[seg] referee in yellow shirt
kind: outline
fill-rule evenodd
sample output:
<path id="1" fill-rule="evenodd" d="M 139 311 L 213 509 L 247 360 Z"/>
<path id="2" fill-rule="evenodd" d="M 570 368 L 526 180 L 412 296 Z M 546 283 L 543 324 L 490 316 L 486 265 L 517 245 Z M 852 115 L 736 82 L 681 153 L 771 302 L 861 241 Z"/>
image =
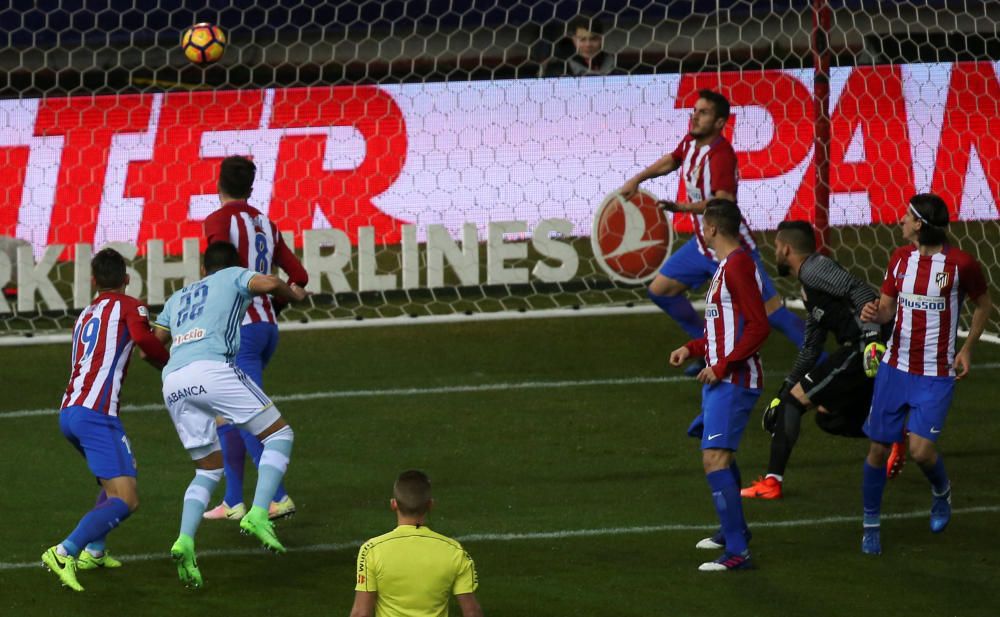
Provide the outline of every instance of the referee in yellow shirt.
<path id="1" fill-rule="evenodd" d="M 483 613 L 474 593 L 479 584 L 473 560 L 457 541 L 435 532 L 425 526 L 426 517 L 433 504 L 430 482 L 426 474 L 416 469 L 401 473 L 394 485 L 391 507 L 397 516 L 397 527 L 392 531 L 363 543 L 357 558 L 357 579 L 355 599 L 350 617 L 447 617 L 450 594 L 455 595 L 464 617 L 482 617 Z"/>

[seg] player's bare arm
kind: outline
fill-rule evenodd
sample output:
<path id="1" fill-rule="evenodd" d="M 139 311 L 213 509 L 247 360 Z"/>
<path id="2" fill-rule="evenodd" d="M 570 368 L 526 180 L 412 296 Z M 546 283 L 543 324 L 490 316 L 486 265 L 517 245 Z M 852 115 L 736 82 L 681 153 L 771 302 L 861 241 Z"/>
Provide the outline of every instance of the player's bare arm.
<path id="1" fill-rule="evenodd" d="M 896 312 L 896 298 L 885 294 L 882 294 L 879 300 L 874 302 L 870 302 L 862 307 L 861 314 L 862 321 L 881 324 L 885 324 L 892 320 Z"/>
<path id="2" fill-rule="evenodd" d="M 671 366 L 678 367 L 682 365 L 688 358 L 691 354 L 690 350 L 685 346 L 681 346 L 671 352 L 669 359 Z"/>
<path id="3" fill-rule="evenodd" d="M 956 355 L 954 362 L 957 380 L 964 378 L 970 370 L 972 350 L 984 331 L 993 307 L 992 301 L 989 293 L 985 293 L 973 300 L 969 300 L 975 304 L 968 337 L 962 347 Z"/>
<path id="4" fill-rule="evenodd" d="M 459 594 L 455 596 L 462 612 L 463 617 L 483 617 L 484 613 L 474 593 L 469 593 L 465 594 Z"/>
<path id="5" fill-rule="evenodd" d="M 308 294 L 303 288 L 294 283 L 289 285 L 276 276 L 271 275 L 257 274 L 249 281 L 248 286 L 251 292 L 257 295 L 271 294 L 293 302 L 300 301 L 306 298 Z"/>
<path id="6" fill-rule="evenodd" d="M 356 591 L 354 603 L 349 617 L 373 617 L 377 598 L 377 592 Z"/>
<path id="7" fill-rule="evenodd" d="M 640 184 L 647 180 L 668 174 L 676 170 L 679 166 L 679 162 L 675 160 L 671 153 L 665 155 L 635 176 L 627 181 L 619 190 L 623 197 L 628 199 L 637 191 Z"/>

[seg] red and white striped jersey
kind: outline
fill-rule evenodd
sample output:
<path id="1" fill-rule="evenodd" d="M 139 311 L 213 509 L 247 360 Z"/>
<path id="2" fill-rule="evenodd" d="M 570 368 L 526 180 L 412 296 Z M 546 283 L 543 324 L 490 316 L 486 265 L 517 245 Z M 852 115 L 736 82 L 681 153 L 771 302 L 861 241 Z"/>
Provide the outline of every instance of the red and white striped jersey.
<path id="1" fill-rule="evenodd" d="M 60 407 L 82 406 L 106 415 L 118 416 L 120 391 L 127 372 L 135 338 L 133 334 L 141 327 L 146 334 L 150 331 L 147 308 L 135 298 L 114 292 L 101 293 L 81 314 L 76 321 L 72 342 L 71 377 Z"/>
<path id="2" fill-rule="evenodd" d="M 961 306 L 965 296 L 975 300 L 988 291 L 980 263 L 972 255 L 946 244 L 942 251 L 933 255 L 921 255 L 917 247 L 912 245 L 899 248 L 893 253 L 881 290 L 882 294 L 897 299 L 897 306 L 893 332 L 882 361 L 900 370 L 919 375 L 946 376 L 955 374 L 953 367 L 956 337 Z"/>
<path id="3" fill-rule="evenodd" d="M 271 274 L 274 265 L 280 266 L 289 276 L 290 281 L 304 287 L 308 281 L 308 277 L 299 260 L 287 246 L 276 225 L 263 214 L 243 201 L 229 201 L 207 217 L 204 224 L 208 243 L 223 241 L 233 243 L 239 252 L 242 266 L 260 273 Z M 276 323 L 276 315 L 271 296 L 255 296 L 242 321 L 243 325 L 260 322 Z"/>
<path id="4" fill-rule="evenodd" d="M 770 331 L 762 295 L 762 282 L 754 260 L 745 247 L 732 252 L 720 263 L 706 295 L 705 322 L 705 338 L 688 342 L 687 346 L 693 355 L 704 356 L 708 364 L 720 379 L 747 388 L 758 389 L 763 387 L 763 372 L 759 352 Z"/>
<path id="5" fill-rule="evenodd" d="M 715 198 L 717 191 L 724 191 L 736 196 L 738 183 L 738 170 L 736 154 L 728 140 L 720 136 L 711 143 L 703 146 L 698 146 L 689 134 L 680 143 L 671 155 L 675 161 L 681 161 L 680 173 L 688 203 Z M 715 254 L 706 244 L 703 237 L 701 227 L 703 216 L 699 214 L 692 217 L 695 236 L 699 252 L 717 261 Z M 740 229 L 741 243 L 751 251 L 757 248 L 753 235 L 744 218 Z"/>

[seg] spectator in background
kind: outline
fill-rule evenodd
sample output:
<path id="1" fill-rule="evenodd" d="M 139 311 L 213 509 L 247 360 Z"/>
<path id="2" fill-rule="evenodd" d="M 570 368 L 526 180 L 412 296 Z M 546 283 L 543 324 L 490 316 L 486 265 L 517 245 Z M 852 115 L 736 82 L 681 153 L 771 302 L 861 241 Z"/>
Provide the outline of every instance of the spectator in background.
<path id="1" fill-rule="evenodd" d="M 566 39 L 572 42 L 573 47 L 564 51 L 562 41 L 554 46 L 553 57 L 544 63 L 543 76 L 551 77 L 562 76 L 600 76 L 618 74 L 615 57 L 603 50 L 604 25 L 596 19 L 582 16 L 571 21 L 568 26 Z"/>

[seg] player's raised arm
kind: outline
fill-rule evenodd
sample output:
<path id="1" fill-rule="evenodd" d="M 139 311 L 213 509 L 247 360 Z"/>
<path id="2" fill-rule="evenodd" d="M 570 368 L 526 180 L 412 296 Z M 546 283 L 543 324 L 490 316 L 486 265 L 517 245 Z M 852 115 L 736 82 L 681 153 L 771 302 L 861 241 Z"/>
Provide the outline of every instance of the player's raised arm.
<path id="1" fill-rule="evenodd" d="M 271 294 L 292 302 L 304 300 L 308 295 L 305 289 L 294 283 L 290 285 L 286 283 L 276 276 L 257 273 L 253 276 L 248 283 L 248 287 L 253 294 L 258 295 Z"/>
<path id="2" fill-rule="evenodd" d="M 679 159 L 674 156 L 674 153 L 668 153 L 627 181 L 619 190 L 619 191 L 625 199 L 629 198 L 637 191 L 640 184 L 647 180 L 665 175 L 674 171 L 679 167 L 680 163 Z"/>

